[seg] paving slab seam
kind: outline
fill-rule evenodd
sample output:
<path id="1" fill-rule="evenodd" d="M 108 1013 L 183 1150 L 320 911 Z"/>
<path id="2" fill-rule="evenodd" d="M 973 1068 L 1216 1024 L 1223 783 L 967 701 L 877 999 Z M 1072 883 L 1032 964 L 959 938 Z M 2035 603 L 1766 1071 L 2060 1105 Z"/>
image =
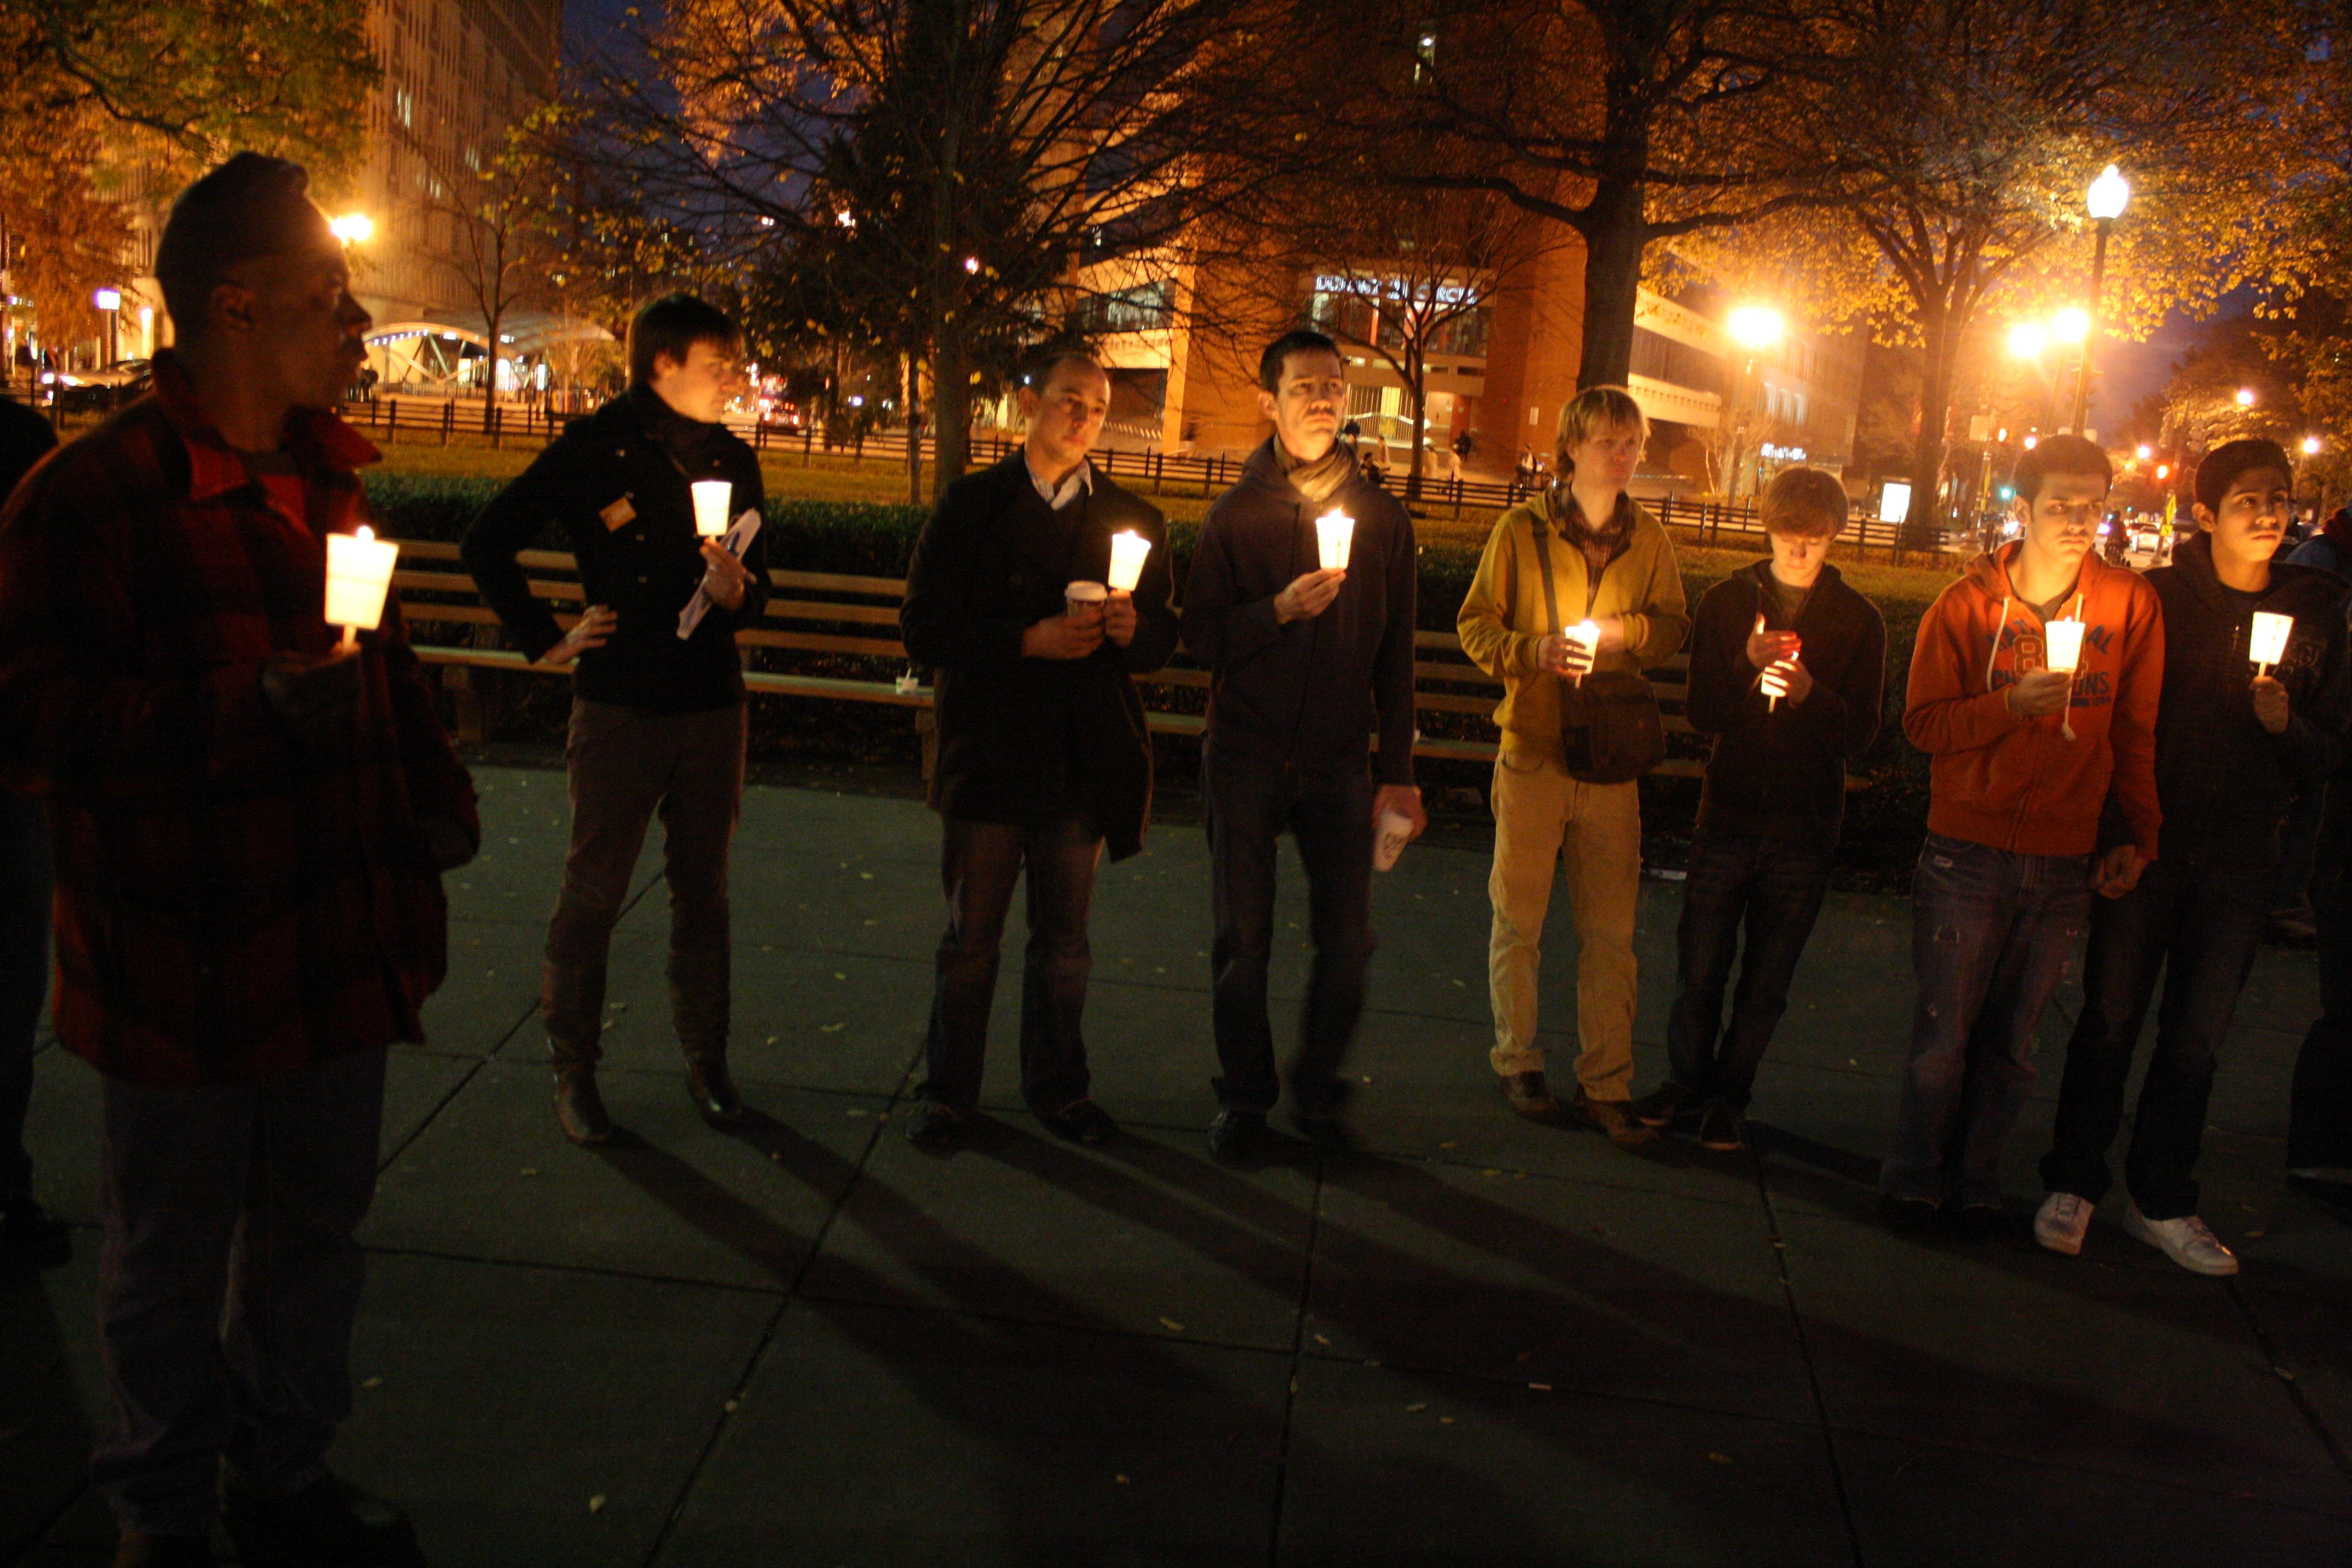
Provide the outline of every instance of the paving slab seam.
<path id="1" fill-rule="evenodd" d="M 2273 1375 L 2347 1479 L 2352 1480 L 2352 1456 L 2305 1392 L 2301 1380 L 2289 1366 L 2269 1331 L 2248 1300 L 2238 1278 L 2224 1281 L 2229 1296 L 2243 1315 Z"/>
<path id="2" fill-rule="evenodd" d="M 1288 1376 L 1286 1381 L 1279 1447 L 1276 1452 L 1267 1545 L 1267 1568 L 1279 1568 L 1282 1530 L 1300 1373 L 1306 1348 L 1307 1318 L 1312 1291 L 1325 1174 L 1325 1161 L 1318 1158 L 1303 1247 L 1298 1295 L 1294 1312 L 1294 1335 Z"/>
<path id="3" fill-rule="evenodd" d="M 766 1298 L 782 1298 L 790 1288 L 780 1285 L 766 1286 L 605 1266 L 490 1256 L 425 1247 L 369 1243 L 362 1249 L 366 1256 L 425 1260 L 488 1268 L 539 1271 L 565 1277 L 603 1279 Z"/>
<path id="4" fill-rule="evenodd" d="M 1834 1428 L 1802 1311 L 1799 1310 L 1792 1278 L 1789 1269 L 1789 1248 L 1761 1160 L 1750 1152 L 1749 1161 L 1768 1225 L 1777 1274 L 1802 1360 L 1825 1457 L 1854 1568 L 1864 1568 L 1864 1559 L 1853 1501 L 1837 1450 Z"/>
<path id="5" fill-rule="evenodd" d="M 1818 1423 L 1773 1415 L 1613 1390 L 1585 1387 L 1575 1384 L 1557 1382 L 1545 1392 L 1619 1405 L 1710 1417 L 1735 1417 L 1741 1422 L 1792 1429 L 1819 1430 Z M 1407 1361 L 1360 1358 L 1328 1351 L 1307 1350 L 1302 1357 L 1336 1366 L 1381 1370 L 1408 1376 L 1438 1378 L 1453 1383 L 1469 1383 L 1525 1391 L 1531 1387 L 1524 1375 L 1484 1370 L 1471 1366 L 1437 1365 Z"/>
<path id="6" fill-rule="evenodd" d="M 1288 1357 L 1291 1350 L 1186 1332 L 1181 1334 L 1072 1318 L 1054 1318 L 934 1303 L 863 1297 L 805 1288 L 793 1292 L 793 1300 L 811 1304 L 851 1308 L 862 1312 L 911 1316 L 940 1316 L 962 1323 L 1017 1329 L 1045 1329 L 1074 1337 L 1083 1336 L 1108 1342 L 1178 1345 L 1251 1356 Z M 1351 1357 L 1316 1356 L 1340 1365 L 1372 1365 Z"/>

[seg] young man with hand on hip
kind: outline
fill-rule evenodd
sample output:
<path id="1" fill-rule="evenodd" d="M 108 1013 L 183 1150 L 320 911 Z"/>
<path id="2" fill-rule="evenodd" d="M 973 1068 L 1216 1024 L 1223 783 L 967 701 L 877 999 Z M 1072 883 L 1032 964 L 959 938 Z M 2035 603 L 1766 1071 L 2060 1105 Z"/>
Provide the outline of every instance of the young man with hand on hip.
<path id="1" fill-rule="evenodd" d="M 2053 1145 L 2041 1168 L 2049 1194 L 2035 1219 L 2036 1240 L 2053 1252 L 2079 1254 L 2093 1211 L 2110 1187 L 2107 1153 L 2120 1129 L 2132 1062 L 2161 971 L 2164 998 L 2125 1163 L 2126 1230 L 2194 1273 L 2233 1275 L 2238 1261 L 2198 1215 L 2197 1163 L 2218 1053 L 2266 924 L 2281 854 L 2281 823 L 2299 791 L 2325 780 L 2344 763 L 2352 700 L 2342 581 L 2323 570 L 2274 562 L 2292 509 L 2293 463 L 2273 441 L 2242 438 L 2213 449 L 2197 468 L 2195 515 L 2203 531 L 2178 544 L 2171 563 L 2147 574 L 2164 608 L 2165 654 L 2156 737 L 2156 782 L 2162 819 L 2159 856 L 2133 886 L 2094 908 L 2084 973 L 2085 1003 L 2068 1046 Z M 2249 658 L 2255 615 L 2289 616 L 2293 632 L 2275 663 L 2259 671 Z"/>
<path id="2" fill-rule="evenodd" d="M 2105 453 L 2084 437 L 2056 435 L 2022 456 L 2013 479 L 2024 537 L 1979 558 L 1929 607 L 1916 636 L 1905 721 L 1906 736 L 1932 759 L 1929 828 L 1914 879 L 1914 958 L 1918 994 L 1894 1143 L 1880 1170 L 1882 1219 L 1897 1231 L 1916 1230 L 1946 1215 L 1965 1236 L 1990 1236 L 2003 1210 L 1999 1160 L 2035 1077 L 2032 1056 L 2040 1016 L 2068 969 L 2095 891 L 2110 899 L 2127 893 L 2158 854 L 2161 817 L 2155 780 L 2155 729 L 2166 654 L 2164 618 L 2155 590 L 2130 571 L 2107 566 L 2093 550 L 2112 474 Z M 2051 668 L 2052 622 L 2079 646 L 2073 671 Z M 2094 858 L 2111 795 L 2122 820 L 2114 845 Z"/>

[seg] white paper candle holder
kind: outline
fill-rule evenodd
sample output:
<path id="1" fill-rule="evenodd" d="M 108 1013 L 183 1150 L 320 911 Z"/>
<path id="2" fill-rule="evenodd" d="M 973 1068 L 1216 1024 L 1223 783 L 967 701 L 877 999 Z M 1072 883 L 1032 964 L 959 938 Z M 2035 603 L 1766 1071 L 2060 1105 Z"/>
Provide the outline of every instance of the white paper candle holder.
<path id="1" fill-rule="evenodd" d="M 1778 700 L 1788 694 L 1788 667 L 1785 663 L 1776 662 L 1764 668 L 1759 677 L 1759 688 L 1768 698 L 1768 711 L 1776 711 Z"/>
<path id="2" fill-rule="evenodd" d="M 2078 670 L 2085 626 L 2080 620 L 2058 619 L 2045 623 L 2043 630 L 2048 668 L 2056 672 L 2071 674 Z"/>
<path id="3" fill-rule="evenodd" d="M 1594 621 L 1588 619 L 1564 628 L 1562 635 L 1567 641 L 1580 650 L 1581 657 L 1580 661 L 1588 670 L 1595 656 L 1601 630 Z M 1580 686 L 1583 670 L 1570 675 L 1572 684 Z"/>
<path id="4" fill-rule="evenodd" d="M 2270 667 L 2281 661 L 2292 631 L 2293 617 L 2270 612 L 2256 611 L 2252 614 L 2250 636 L 2250 658 L 2257 667 L 2259 673 L 2267 675 Z"/>
<path id="5" fill-rule="evenodd" d="M 1345 570 L 1349 564 L 1355 521 L 1349 514 L 1336 509 L 1317 518 L 1320 565 L 1323 570 Z"/>
<path id="6" fill-rule="evenodd" d="M 1114 591 L 1134 593 L 1151 547 L 1150 542 L 1132 530 L 1121 531 L 1111 536 L 1108 586 Z"/>
<path id="7" fill-rule="evenodd" d="M 720 479 L 695 481 L 690 487 L 698 535 L 706 538 L 720 538 L 728 532 L 732 488 L 731 481 Z"/>
<path id="8" fill-rule="evenodd" d="M 396 542 L 378 541 L 370 528 L 362 524 L 352 535 L 331 534 L 327 537 L 327 574 L 324 616 L 328 624 L 342 627 L 340 647 L 347 651 L 357 647 L 357 630 L 378 628 L 400 549 Z"/>

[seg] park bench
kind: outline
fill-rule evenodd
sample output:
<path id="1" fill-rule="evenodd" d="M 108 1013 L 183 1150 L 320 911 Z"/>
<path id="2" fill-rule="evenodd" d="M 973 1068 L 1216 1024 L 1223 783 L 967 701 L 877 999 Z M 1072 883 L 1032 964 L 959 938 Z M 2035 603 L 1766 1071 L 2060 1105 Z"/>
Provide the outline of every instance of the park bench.
<path id="1" fill-rule="evenodd" d="M 441 669 L 445 685 L 456 697 L 461 741 L 481 739 L 481 710 L 471 672 L 484 669 L 561 677 L 570 672 L 562 667 L 528 662 L 520 652 L 503 647 L 497 615 L 483 603 L 453 543 L 404 541 L 394 584 L 418 658 Z M 905 671 L 908 655 L 897 634 L 904 579 L 778 569 L 771 572 L 772 593 L 760 626 L 736 634 L 742 648 L 844 658 Z M 1469 663 L 1451 632 L 1416 632 L 1416 709 L 1423 714 L 1490 715 L 1502 684 Z M 917 709 L 929 758 L 929 687 L 906 674 L 842 675 L 754 668 L 744 674 L 751 694 L 843 700 Z M 1139 679 L 1152 732 L 1198 737 L 1210 673 L 1189 665 L 1181 653 L 1169 668 Z M 575 562 L 568 552 L 531 551 L 519 556 L 535 595 L 557 606 L 556 620 L 568 627 L 582 606 Z M 1693 734 L 1683 710 L 1688 656 L 1683 653 L 1647 673 L 1660 700 L 1668 734 Z M 1493 741 L 1424 735 L 1416 742 L 1417 756 L 1491 763 L 1498 750 Z M 1704 766 L 1697 758 L 1669 756 L 1654 772 L 1668 776 L 1696 776 Z"/>

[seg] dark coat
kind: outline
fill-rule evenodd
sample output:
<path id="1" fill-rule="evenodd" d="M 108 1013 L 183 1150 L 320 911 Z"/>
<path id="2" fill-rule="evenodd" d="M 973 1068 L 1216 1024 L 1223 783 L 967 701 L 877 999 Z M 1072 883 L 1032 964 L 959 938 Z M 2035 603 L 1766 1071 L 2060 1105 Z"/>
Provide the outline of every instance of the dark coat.
<path id="1" fill-rule="evenodd" d="M 929 801 L 944 816 L 979 822 L 1031 824 L 1079 813 L 1106 838 L 1113 860 L 1139 851 L 1151 799 L 1151 757 L 1142 705 L 1129 677 L 1162 667 L 1177 641 L 1166 531 L 1160 512 L 1096 472 L 1088 494 L 1055 513 L 1037 492 L 1021 451 L 949 484 L 916 546 L 900 620 L 910 659 L 933 669 L 939 752 Z M 1152 546 L 1135 595 L 1139 626 L 1129 647 L 1108 642 L 1083 660 L 1047 660 L 1022 655 L 1023 634 L 1031 625 L 1062 613 L 1069 582 L 1106 580 L 1112 533 L 1128 529 L 1140 533 Z"/>
<path id="2" fill-rule="evenodd" d="M 16 483 L 30 470 L 42 456 L 58 446 L 58 438 L 47 419 L 0 391 L 0 505 L 4 505 Z"/>
<path id="3" fill-rule="evenodd" d="M 1806 702 L 1770 707 L 1745 649 L 1759 613 L 1767 611 L 1763 577 L 1771 568 L 1767 561 L 1738 572 L 1705 593 L 1694 619 L 1686 712 L 1694 730 L 1715 737 L 1704 782 L 1697 829 L 1702 836 L 1772 837 L 1833 847 L 1842 824 L 1845 762 L 1869 748 L 1881 727 L 1886 635 L 1882 616 L 1826 564 L 1791 627 L 1803 639 L 1801 658 L 1816 682 Z"/>
<path id="4" fill-rule="evenodd" d="M 758 624 L 769 595 L 766 532 L 756 537 L 743 558 L 754 579 L 737 611 L 712 606 L 688 639 L 677 637 L 677 620 L 705 576 L 688 485 L 697 479 L 727 479 L 734 484 L 731 515 L 762 504 L 763 492 L 757 456 L 748 445 L 719 426 L 700 426 L 646 405 L 653 395 L 640 389 L 572 424 L 524 472 L 488 503 L 468 529 L 461 549 L 464 564 L 520 650 L 536 661 L 564 635 L 543 601 L 536 598 L 516 557 L 553 523 L 578 561 L 585 602 L 614 610 L 616 628 L 606 643 L 576 661 L 574 691 L 586 700 L 662 712 L 702 711 L 741 702 L 744 691 L 734 631 Z M 650 425 L 690 427 L 685 458 Z"/>
<path id="5" fill-rule="evenodd" d="M 1312 506 L 1280 470 L 1270 438 L 1249 458 L 1241 480 L 1211 505 L 1192 564 L 1183 608 L 1184 644 L 1213 673 L 1206 744 L 1218 757 L 1319 773 L 1362 766 L 1374 728 L 1379 732 L 1378 779 L 1381 784 L 1411 785 L 1415 728 L 1413 674 L 1418 560 L 1411 519 L 1401 503 L 1359 473 L 1320 506 Z M 1336 507 L 1356 519 L 1347 576 L 1332 604 L 1320 616 L 1281 624 L 1273 601 L 1292 581 L 1320 564 L 1315 517 Z"/>
<path id="6" fill-rule="evenodd" d="M 2290 719 L 2286 731 L 2273 737 L 2256 719 L 2251 698 L 2250 616 L 2223 587 L 2213 566 L 2210 537 L 2200 533 L 2178 544 L 2171 564 L 2147 574 L 2163 605 L 2167 657 L 2157 732 L 2157 784 L 2164 816 L 2159 854 L 2167 861 L 2226 868 L 2275 867 L 2281 857 L 2281 821 L 2300 789 L 2336 772 L 2347 758 L 2346 724 L 2352 712 L 2352 669 L 2347 669 L 2345 582 L 2320 568 L 2273 563 L 2270 586 L 2257 608 L 2294 617 L 2294 631 L 2275 675 L 2289 689 Z"/>

